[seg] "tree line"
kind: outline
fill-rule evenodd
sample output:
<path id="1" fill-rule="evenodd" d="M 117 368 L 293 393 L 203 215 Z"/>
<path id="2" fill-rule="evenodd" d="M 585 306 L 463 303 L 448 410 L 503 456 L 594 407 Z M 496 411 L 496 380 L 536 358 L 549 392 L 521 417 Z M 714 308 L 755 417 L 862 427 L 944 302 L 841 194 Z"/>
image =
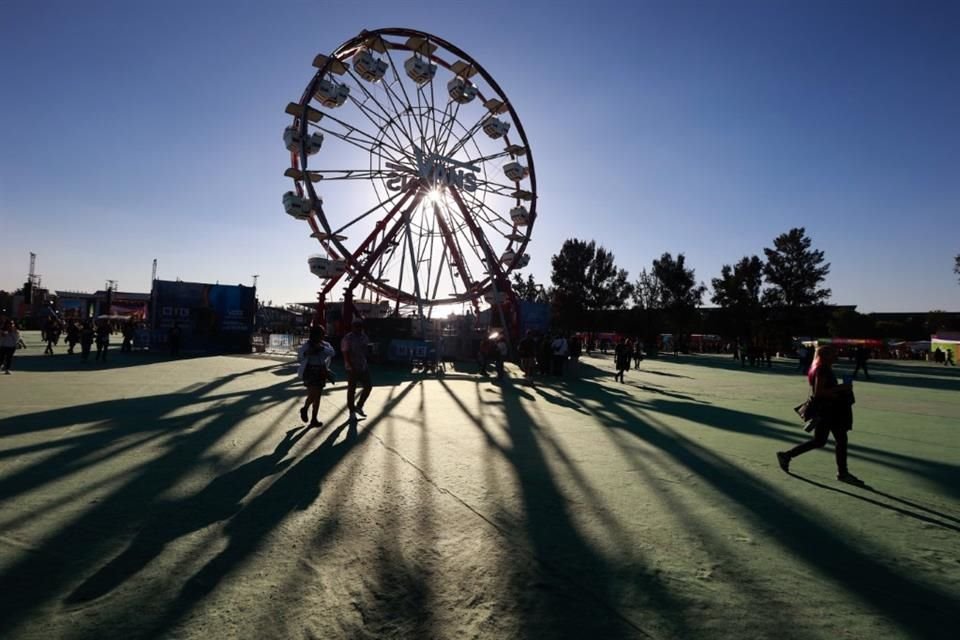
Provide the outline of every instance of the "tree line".
<path id="1" fill-rule="evenodd" d="M 708 288 L 688 265 L 684 254 L 662 253 L 631 282 L 627 270 L 617 267 L 613 253 L 591 240 L 568 239 L 551 259 L 551 286 L 544 287 L 531 276 L 514 275 L 514 289 L 522 300 L 551 303 L 554 327 L 566 331 L 616 330 L 640 336 L 647 341 L 654 341 L 661 332 L 682 335 L 700 332 L 705 326 L 702 307 Z M 828 330 L 851 336 L 874 337 L 878 330 L 894 328 L 870 326 L 863 316 L 850 309 L 832 310 L 825 306 L 832 292 L 823 286 L 831 268 L 823 251 L 815 249 L 804 227 L 796 227 L 774 238 L 771 247 L 763 248 L 763 257 L 750 254 L 722 267 L 718 277 L 711 278 L 709 299 L 717 308 L 709 310 L 709 330 L 724 336 L 772 346 L 789 342 L 792 336 L 813 335 Z M 960 275 L 960 254 L 953 269 Z"/>

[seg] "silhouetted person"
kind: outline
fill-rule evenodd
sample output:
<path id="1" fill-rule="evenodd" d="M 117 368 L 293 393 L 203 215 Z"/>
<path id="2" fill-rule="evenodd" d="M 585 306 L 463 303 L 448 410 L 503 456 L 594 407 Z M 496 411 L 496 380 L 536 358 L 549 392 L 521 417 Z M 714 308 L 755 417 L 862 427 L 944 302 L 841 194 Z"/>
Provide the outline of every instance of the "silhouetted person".
<path id="1" fill-rule="evenodd" d="M 955 366 L 953 356 L 953 351 L 950 349 L 946 349 L 945 352 L 944 362 L 944 366 Z"/>
<path id="2" fill-rule="evenodd" d="M 131 318 L 124 323 L 122 330 L 123 341 L 121 348 L 121 352 L 132 352 L 132 342 L 134 338 L 136 327 L 135 321 Z"/>
<path id="3" fill-rule="evenodd" d="M 643 358 L 642 341 L 638 338 L 634 344 L 633 358 L 634 362 L 633 368 L 638 370 L 640 362 L 644 359 Z"/>
<path id="4" fill-rule="evenodd" d="M 504 370 L 504 365 L 508 352 L 506 341 L 504 336 L 500 335 L 494 346 L 493 353 L 495 361 L 496 376 L 498 381 L 503 381 L 505 373 Z"/>
<path id="5" fill-rule="evenodd" d="M 0 368 L 8 376 L 12 367 L 13 357 L 20 341 L 20 335 L 14 320 L 8 318 L 0 329 Z"/>
<path id="6" fill-rule="evenodd" d="M 51 316 L 46 319 L 44 331 L 44 338 L 46 342 L 45 355 L 53 355 L 54 351 L 53 347 L 58 344 L 61 332 L 60 322 L 56 318 Z"/>
<path id="7" fill-rule="evenodd" d="M 853 377 L 856 378 L 858 372 L 862 369 L 866 379 L 870 378 L 867 367 L 867 363 L 869 354 L 868 350 L 861 346 L 855 350 L 855 369 L 853 373 Z"/>
<path id="8" fill-rule="evenodd" d="M 95 330 L 91 320 L 87 319 L 84 322 L 81 328 L 80 333 L 81 357 L 83 361 L 87 361 L 94 341 Z"/>
<path id="9" fill-rule="evenodd" d="M 530 330 L 527 330 L 524 337 L 518 342 L 518 354 L 520 358 L 521 369 L 523 370 L 525 377 L 531 377 L 535 374 L 536 358 L 536 344 L 533 338 Z"/>
<path id="10" fill-rule="evenodd" d="M 620 381 L 621 383 L 625 382 L 624 375 L 625 371 L 629 369 L 632 355 L 632 347 L 630 341 L 622 338 L 619 343 L 615 346 L 614 353 L 614 361 L 616 370 L 615 379 Z"/>
<path id="11" fill-rule="evenodd" d="M 96 329 L 96 348 L 97 350 L 95 358 L 96 361 L 106 361 L 109 342 L 109 338 L 111 331 L 110 327 L 107 321 L 101 319 Z"/>
<path id="12" fill-rule="evenodd" d="M 341 349 L 347 374 L 347 403 L 351 419 L 356 419 L 357 416 L 365 418 L 366 414 L 363 410 L 363 406 L 371 391 L 372 384 L 368 365 L 367 354 L 369 340 L 364 332 L 362 320 L 355 318 L 352 323 L 352 331 L 346 334 L 341 341 Z M 358 385 L 362 388 L 358 399 L 356 396 L 356 388 Z"/>
<path id="13" fill-rule="evenodd" d="M 551 344 L 553 367 L 553 374 L 556 376 L 562 376 L 565 362 L 568 355 L 568 345 L 567 341 L 562 335 L 558 334 Z"/>
<path id="14" fill-rule="evenodd" d="M 832 433 L 834 438 L 838 480 L 853 483 L 862 483 L 859 479 L 848 471 L 847 463 L 848 431 L 852 429 L 852 405 L 854 401 L 851 386 L 847 384 L 839 384 L 831 366 L 836 361 L 836 352 L 831 346 L 818 346 L 808 377 L 812 399 L 815 404 L 815 414 L 814 438 L 787 451 L 781 451 L 776 454 L 780 467 L 787 472 L 792 459 L 808 451 L 822 447 L 827 443 L 828 435 Z"/>
<path id="15" fill-rule="evenodd" d="M 66 342 L 68 345 L 68 354 L 73 354 L 76 344 L 80 342 L 80 326 L 79 322 L 73 319 L 69 319 L 66 324 Z"/>

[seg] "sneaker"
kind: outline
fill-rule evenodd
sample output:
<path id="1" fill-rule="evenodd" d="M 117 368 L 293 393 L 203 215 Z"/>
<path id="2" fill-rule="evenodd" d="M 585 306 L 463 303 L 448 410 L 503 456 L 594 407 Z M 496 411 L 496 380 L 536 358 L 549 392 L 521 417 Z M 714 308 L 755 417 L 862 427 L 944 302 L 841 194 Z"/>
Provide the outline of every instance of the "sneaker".
<path id="1" fill-rule="evenodd" d="M 309 423 L 308 428 L 318 428 L 322 426 L 323 426 L 323 422 L 318 420 L 314 420 Z"/>
<path id="2" fill-rule="evenodd" d="M 789 469 L 790 459 L 789 455 L 785 452 L 776 452 L 776 455 L 780 468 L 785 472 L 789 473 Z"/>
<path id="3" fill-rule="evenodd" d="M 846 483 L 859 485 L 863 485 L 866 483 L 854 475 L 848 472 L 844 473 L 839 473 L 837 476 L 837 480 Z"/>
<path id="4" fill-rule="evenodd" d="M 301 422 L 305 423 L 308 422 L 308 414 L 307 409 L 308 408 L 304 407 L 300 409 L 300 414 Z"/>
<path id="5" fill-rule="evenodd" d="M 367 414 L 359 407 L 357 407 L 354 412 L 357 415 L 363 418 L 367 418 Z"/>

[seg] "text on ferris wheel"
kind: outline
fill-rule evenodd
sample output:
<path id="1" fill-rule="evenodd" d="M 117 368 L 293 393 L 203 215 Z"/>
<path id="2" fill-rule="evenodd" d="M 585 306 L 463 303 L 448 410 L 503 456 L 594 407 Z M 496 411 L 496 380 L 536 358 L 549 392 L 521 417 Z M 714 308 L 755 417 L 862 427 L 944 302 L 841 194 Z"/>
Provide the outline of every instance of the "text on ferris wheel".
<path id="1" fill-rule="evenodd" d="M 399 165 L 387 164 L 391 168 L 399 171 L 392 171 L 387 175 L 386 185 L 389 190 L 396 191 L 404 190 L 422 180 L 426 180 L 430 188 L 435 188 L 443 186 L 454 187 L 471 193 L 477 189 L 476 175 L 479 171 L 479 167 L 435 154 L 426 154 L 418 147 L 414 146 L 415 158 L 417 166 L 416 174 L 412 176 L 412 171 Z"/>

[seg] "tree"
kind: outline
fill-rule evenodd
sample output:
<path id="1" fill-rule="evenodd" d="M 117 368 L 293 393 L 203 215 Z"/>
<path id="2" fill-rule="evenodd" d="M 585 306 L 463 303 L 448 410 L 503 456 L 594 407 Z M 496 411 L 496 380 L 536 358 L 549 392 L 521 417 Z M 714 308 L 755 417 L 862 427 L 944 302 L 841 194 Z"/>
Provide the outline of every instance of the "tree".
<path id="1" fill-rule="evenodd" d="M 771 304 L 789 307 L 805 307 L 820 304 L 831 296 L 831 289 L 818 288 L 830 270 L 830 263 L 824 263 L 824 252 L 811 249 L 812 240 L 805 235 L 805 228 L 799 227 L 778 236 L 774 241 L 774 249 L 765 248 L 764 252 L 768 261 L 762 270 L 770 287 L 764 295 Z"/>
<path id="2" fill-rule="evenodd" d="M 513 280 L 512 287 L 514 292 L 520 300 L 541 303 L 548 302 L 547 295 L 542 285 L 536 282 L 532 274 L 528 274 L 526 281 L 519 273 L 512 273 Z"/>
<path id="3" fill-rule="evenodd" d="M 728 265 L 723 265 L 720 278 L 714 278 L 711 282 L 714 292 L 711 298 L 712 302 L 723 308 L 743 309 L 759 307 L 764 265 L 758 256 L 744 257 L 732 267 Z"/>
<path id="4" fill-rule="evenodd" d="M 711 282 L 714 293 L 711 297 L 711 301 L 722 309 L 720 316 L 725 331 L 738 336 L 754 336 L 756 324 L 762 320 L 759 316 L 762 308 L 761 299 L 761 291 L 763 279 L 763 261 L 757 256 L 745 256 L 734 265 L 723 265 L 720 278 L 714 278 Z"/>
<path id="5" fill-rule="evenodd" d="M 660 298 L 660 306 L 667 311 L 672 323 L 673 332 L 683 333 L 689 326 L 706 290 L 705 285 L 696 283 L 695 273 L 694 269 L 687 269 L 685 265 L 685 256 L 681 252 L 675 260 L 670 253 L 666 252 L 658 259 L 652 261 L 652 275 L 658 283 Z"/>
<path id="6" fill-rule="evenodd" d="M 653 274 L 649 272 L 644 267 L 641 271 L 637 281 L 634 285 L 633 290 L 633 299 L 636 305 L 641 308 L 647 310 L 658 309 L 662 307 L 662 285 Z"/>
<path id="7" fill-rule="evenodd" d="M 552 257 L 551 296 L 559 322 L 567 328 L 573 328 L 585 321 L 587 311 L 622 308 L 632 291 L 627 272 L 616 267 L 613 254 L 602 247 L 597 247 L 594 241 L 586 242 L 576 239 L 568 239 L 558 253 Z"/>

